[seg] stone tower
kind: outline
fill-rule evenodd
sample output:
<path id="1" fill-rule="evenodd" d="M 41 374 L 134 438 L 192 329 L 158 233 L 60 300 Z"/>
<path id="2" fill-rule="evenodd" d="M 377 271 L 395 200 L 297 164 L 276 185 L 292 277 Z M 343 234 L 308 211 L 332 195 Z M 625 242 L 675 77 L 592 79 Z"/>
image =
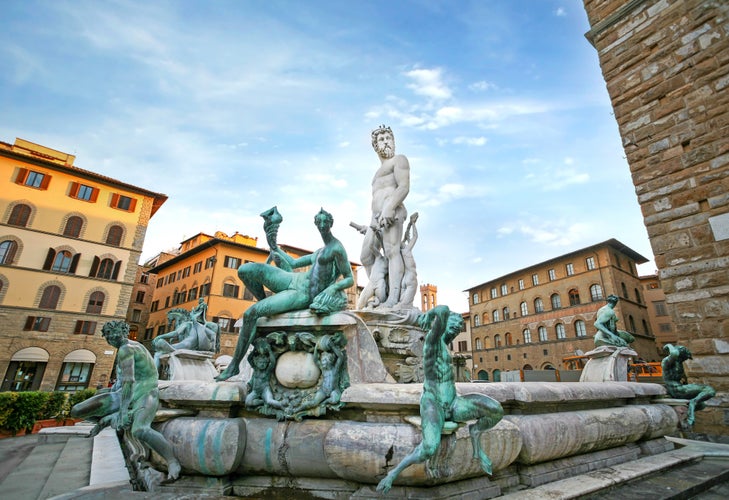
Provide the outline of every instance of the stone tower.
<path id="1" fill-rule="evenodd" d="M 437 306 L 437 286 L 430 284 L 420 285 L 421 305 L 421 311 L 425 312 Z"/>
<path id="2" fill-rule="evenodd" d="M 591 28 L 586 35 L 597 51 L 658 269 L 668 308 L 678 332 L 678 342 L 691 350 L 695 359 L 686 363 L 689 382 L 708 383 L 718 391 L 706 409 L 696 413 L 695 432 L 729 436 L 729 235 L 729 30 L 729 4 L 723 0 L 583 0 Z"/>

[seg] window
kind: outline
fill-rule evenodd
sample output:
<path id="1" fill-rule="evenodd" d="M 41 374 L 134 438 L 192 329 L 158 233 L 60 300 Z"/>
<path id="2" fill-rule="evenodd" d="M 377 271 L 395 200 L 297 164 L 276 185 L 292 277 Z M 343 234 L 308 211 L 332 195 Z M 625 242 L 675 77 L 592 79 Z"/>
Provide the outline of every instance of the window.
<path id="1" fill-rule="evenodd" d="M 501 287 L 501 295 L 504 296 L 508 294 L 508 288 L 506 284 L 502 284 Z"/>
<path id="2" fill-rule="evenodd" d="M 87 388 L 90 374 L 91 374 L 94 364 L 92 363 L 68 362 L 64 362 L 56 389 L 58 391 L 73 393 Z"/>
<path id="3" fill-rule="evenodd" d="M 69 196 L 76 199 L 84 201 L 95 202 L 97 199 L 99 193 L 99 189 L 94 187 L 82 184 L 76 182 L 72 182 L 71 187 L 69 192 Z"/>
<path id="4" fill-rule="evenodd" d="M 533 274 L 532 277 L 532 282 L 534 286 L 538 285 L 539 283 L 538 275 L 537 274 Z"/>
<path id="5" fill-rule="evenodd" d="M 77 320 L 74 330 L 74 334 L 93 335 L 96 329 L 97 322 L 93 321 Z"/>
<path id="6" fill-rule="evenodd" d="M 550 281 L 552 281 L 556 280 L 556 273 L 554 269 L 549 269 L 548 272 L 548 276 Z"/>
<path id="7" fill-rule="evenodd" d="M 71 216 L 67 221 L 62 235 L 75 238 L 77 238 L 80 236 L 81 230 L 83 226 L 83 219 L 78 216 Z"/>
<path id="8" fill-rule="evenodd" d="M 91 274 L 92 277 L 96 277 L 102 279 L 115 279 L 118 272 L 118 267 L 110 258 L 106 258 L 100 261 L 96 256 L 92 265 Z"/>
<path id="9" fill-rule="evenodd" d="M 195 274 L 201 271 L 202 267 L 202 261 L 194 264 L 193 270 L 193 274 Z"/>
<path id="10" fill-rule="evenodd" d="M 106 244 L 114 246 L 121 246 L 123 235 L 123 228 L 118 225 L 114 225 L 109 228 L 106 240 Z"/>
<path id="11" fill-rule="evenodd" d="M 569 298 L 570 306 L 580 305 L 580 300 L 579 293 L 577 289 L 572 289 L 568 292 Z"/>
<path id="12" fill-rule="evenodd" d="M 594 303 L 594 301 L 602 300 L 603 298 L 603 292 L 601 286 L 598 284 L 594 284 L 590 286 L 590 291 L 591 299 Z"/>
<path id="13" fill-rule="evenodd" d="M 512 345 L 512 337 L 511 333 L 507 332 L 504 337 L 506 347 Z"/>
<path id="14" fill-rule="evenodd" d="M 525 286 L 524 284 L 524 280 L 523 279 L 519 279 L 518 282 L 518 286 L 519 290 L 524 290 Z"/>
<path id="15" fill-rule="evenodd" d="M 492 313 L 492 321 L 494 322 L 498 322 L 499 320 L 499 312 L 498 310 L 494 310 Z"/>
<path id="16" fill-rule="evenodd" d="M 641 305 L 642 301 L 639 290 L 636 288 L 635 287 L 634 291 L 637 303 Z"/>
<path id="17" fill-rule="evenodd" d="M 136 205 L 136 199 L 132 198 L 116 193 L 112 194 L 111 207 L 130 212 L 134 212 Z"/>
<path id="18" fill-rule="evenodd" d="M 552 308 L 553 310 L 560 309 L 561 307 L 561 298 L 559 294 L 555 293 L 555 294 L 551 295 L 550 299 Z"/>
<path id="19" fill-rule="evenodd" d="M 134 322 L 140 322 L 141 316 L 141 310 L 137 309 L 133 309 L 131 317 L 131 321 Z"/>
<path id="20" fill-rule="evenodd" d="M 209 282 L 200 286 L 200 292 L 199 296 L 202 297 L 209 295 L 210 291 L 210 284 Z"/>
<path id="21" fill-rule="evenodd" d="M 586 260 L 586 266 L 588 270 L 593 270 L 597 267 L 595 265 L 595 261 L 594 257 L 587 257 Z"/>
<path id="22" fill-rule="evenodd" d="M 565 339 L 566 337 L 566 331 L 564 325 L 560 323 L 558 323 L 555 327 L 556 335 L 557 339 Z"/>
<path id="23" fill-rule="evenodd" d="M 483 348 L 482 341 L 480 338 L 476 338 L 475 341 L 475 348 L 476 350 L 480 350 Z"/>
<path id="24" fill-rule="evenodd" d="M 70 252 L 65 250 L 57 253 L 54 259 L 51 267 L 51 271 L 67 273 L 70 271 L 72 260 L 72 256 Z"/>
<path id="25" fill-rule="evenodd" d="M 501 347 L 502 343 L 501 340 L 501 336 L 498 334 L 494 336 L 494 347 L 499 348 L 497 347 Z"/>
<path id="26" fill-rule="evenodd" d="M 156 285 L 156 288 L 161 288 L 165 283 L 165 282 L 164 278 L 159 278 Z"/>
<path id="27" fill-rule="evenodd" d="M 170 296 L 167 296 L 165 299 L 165 306 L 163 307 L 168 308 L 170 305 Z"/>
<path id="28" fill-rule="evenodd" d="M 154 334 L 154 328 L 152 327 L 150 327 L 145 330 L 143 341 L 144 340 L 148 340 L 152 338 Z"/>
<path id="29" fill-rule="evenodd" d="M 211 256 L 205 260 L 205 269 L 207 269 L 213 267 L 216 261 L 216 260 L 215 256 Z"/>
<path id="30" fill-rule="evenodd" d="M 241 259 L 229 256 L 225 256 L 224 261 L 224 267 L 229 268 L 236 269 L 240 266 L 241 262 Z"/>
<path id="31" fill-rule="evenodd" d="M 669 323 L 660 323 L 659 326 L 659 331 L 663 333 L 670 333 L 672 330 L 671 324 Z"/>
<path id="32" fill-rule="evenodd" d="M 96 291 L 91 293 L 86 309 L 86 313 L 93 314 L 101 314 L 103 306 L 105 299 L 105 294 L 100 291 Z"/>
<path id="33" fill-rule="evenodd" d="M 9 265 L 13 263 L 13 260 L 17 251 L 18 246 L 16 242 L 12 240 L 6 240 L 0 243 L 0 264 L 5 264 Z"/>
<path id="34" fill-rule="evenodd" d="M 155 300 L 151 303 L 150 308 L 150 312 L 156 312 L 159 308 L 159 300 Z"/>
<path id="35" fill-rule="evenodd" d="M 191 288 L 188 292 L 188 296 L 187 299 L 188 301 L 192 301 L 197 299 L 197 294 L 198 290 L 197 287 L 193 287 L 195 288 Z"/>
<path id="36" fill-rule="evenodd" d="M 458 341 L 457 348 L 458 348 L 458 352 L 464 352 L 468 350 L 467 343 L 467 341 Z"/>
<path id="37" fill-rule="evenodd" d="M 630 332 L 636 332 L 636 328 L 635 321 L 632 315 L 629 315 L 628 320 L 630 328 Z"/>
<path id="38" fill-rule="evenodd" d="M 480 321 L 480 316 L 477 314 L 475 314 L 473 320 L 474 318 L 474 327 L 476 327 L 480 326 L 481 322 Z"/>
<path id="39" fill-rule="evenodd" d="M 227 283 L 223 285 L 223 296 L 237 298 L 237 297 L 239 293 L 239 286 Z"/>
<path id="40" fill-rule="evenodd" d="M 245 300 L 252 301 L 254 300 L 254 297 L 251 291 L 246 287 L 244 287 L 243 295 L 243 299 Z"/>
<path id="41" fill-rule="evenodd" d="M 524 316 L 528 315 L 528 307 L 526 302 L 521 302 L 520 307 L 521 315 Z"/>
<path id="42" fill-rule="evenodd" d="M 52 285 L 45 288 L 39 303 L 39 308 L 44 309 L 56 309 L 57 307 L 61 292 L 60 286 Z"/>
<path id="43" fill-rule="evenodd" d="M 575 328 L 576 336 L 579 337 L 584 337 L 587 335 L 584 321 L 580 320 L 576 320 L 578 321 L 575 321 Z"/>
<path id="44" fill-rule="evenodd" d="M 668 315 L 665 303 L 665 301 L 654 301 L 653 303 L 656 315 L 657 316 L 666 316 Z"/>
<path id="45" fill-rule="evenodd" d="M 47 189 L 51 179 L 50 175 L 22 168 L 21 168 L 16 179 L 16 184 L 24 185 L 25 186 L 44 190 Z"/>
<path id="46" fill-rule="evenodd" d="M 24 327 L 24 331 L 37 331 L 44 332 L 48 331 L 51 319 L 50 317 L 28 316 Z"/>
<path id="47" fill-rule="evenodd" d="M 534 305 L 535 311 L 536 313 L 540 313 L 544 312 L 544 306 L 543 302 L 541 298 L 536 298 L 534 301 Z"/>
<path id="48" fill-rule="evenodd" d="M 504 320 L 508 320 L 509 316 L 509 309 L 508 307 L 504 307 L 502 311 L 503 313 L 503 318 Z"/>
<path id="49" fill-rule="evenodd" d="M 490 289 L 490 295 L 491 299 L 494 299 L 498 297 L 497 287 L 494 287 Z"/>
<path id="50" fill-rule="evenodd" d="M 143 284 L 148 284 L 149 280 L 149 275 L 148 273 L 144 273 L 140 275 L 140 280 L 139 282 Z"/>
<path id="51" fill-rule="evenodd" d="M 190 276 L 191 266 L 188 266 L 184 268 L 182 274 L 182 278 L 186 278 Z"/>
<path id="52" fill-rule="evenodd" d="M 178 270 L 177 274 L 176 275 L 176 279 L 179 280 L 182 278 L 182 272 L 183 272 L 182 270 Z"/>
<path id="53" fill-rule="evenodd" d="M 25 227 L 27 226 L 30 216 L 31 212 L 31 208 L 27 205 L 23 204 L 18 204 L 13 207 L 10 215 L 8 220 L 8 224 L 16 226 Z"/>
<path id="54" fill-rule="evenodd" d="M 570 276 L 574 275 L 574 268 L 572 263 L 568 263 L 567 265 L 566 263 L 566 273 L 569 277 Z"/>
<path id="55" fill-rule="evenodd" d="M 213 317 L 213 321 L 219 325 L 221 332 L 236 333 L 236 330 L 234 326 L 235 322 L 231 318 L 221 317 Z"/>
<path id="56" fill-rule="evenodd" d="M 472 301 L 473 305 L 475 305 L 479 303 L 479 297 L 478 293 L 473 293 L 472 297 Z"/>
<path id="57" fill-rule="evenodd" d="M 622 266 L 621 261 L 618 255 L 616 254 L 614 254 L 614 259 L 615 257 L 617 267 L 621 269 L 622 269 Z"/>
<path id="58" fill-rule="evenodd" d="M 628 299 L 628 293 L 627 288 L 624 282 L 622 282 L 621 285 L 622 294 L 624 298 Z"/>
<path id="59" fill-rule="evenodd" d="M 145 298 L 145 292 L 140 290 L 141 291 L 138 291 L 135 298 L 135 302 L 139 303 L 143 303 Z"/>
<path id="60" fill-rule="evenodd" d="M 538 329 L 539 340 L 542 341 L 547 341 L 548 339 L 547 331 L 546 327 L 542 326 L 539 326 Z"/>

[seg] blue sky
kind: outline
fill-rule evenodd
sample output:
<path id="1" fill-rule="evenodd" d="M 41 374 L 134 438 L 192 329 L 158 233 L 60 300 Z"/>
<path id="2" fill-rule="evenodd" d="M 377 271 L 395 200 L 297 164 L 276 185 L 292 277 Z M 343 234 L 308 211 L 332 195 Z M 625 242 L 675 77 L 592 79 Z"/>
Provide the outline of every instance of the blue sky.
<path id="1" fill-rule="evenodd" d="M 405 203 L 410 212 L 419 212 L 419 239 L 413 250 L 420 282 L 438 285 L 438 301 L 462 312 L 468 308 L 464 289 L 523 267 L 615 237 L 652 261 L 638 268 L 643 275 L 655 272 L 653 258 L 595 50 L 583 36 L 589 27 L 581 0 L 230 1 L 4 1 L 0 30 L 0 140 L 11 143 L 19 137 L 78 156 L 75 165 L 170 196 L 148 227 L 143 260 L 199 232 L 258 235 L 260 247 L 266 244 L 259 213 L 276 204 L 284 218 L 278 242 L 315 250 L 321 243 L 312 218 L 321 206 L 335 215 L 334 233 L 344 244 L 352 261 L 359 261 L 361 237 L 348 222 L 368 222 L 371 179 L 380 162 L 370 146 L 370 131 L 384 122 L 394 128 L 397 152 L 407 155 L 411 166 L 411 191 Z"/>

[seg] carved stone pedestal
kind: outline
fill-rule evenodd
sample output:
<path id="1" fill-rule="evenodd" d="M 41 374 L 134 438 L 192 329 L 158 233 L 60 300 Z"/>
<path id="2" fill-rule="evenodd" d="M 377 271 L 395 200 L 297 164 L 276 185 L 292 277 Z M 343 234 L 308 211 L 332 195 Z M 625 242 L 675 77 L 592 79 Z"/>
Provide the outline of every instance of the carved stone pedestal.
<path id="1" fill-rule="evenodd" d="M 610 346 L 601 346 L 585 354 L 590 358 L 581 373 L 580 382 L 627 381 L 628 361 L 632 358 L 637 357 L 637 353 L 630 348 Z"/>
<path id="2" fill-rule="evenodd" d="M 171 381 L 192 380 L 207 382 L 213 382 L 218 373 L 212 361 L 213 353 L 198 351 L 181 349 L 169 354 L 163 354 L 160 358 L 161 372 L 167 375 L 166 379 Z"/>

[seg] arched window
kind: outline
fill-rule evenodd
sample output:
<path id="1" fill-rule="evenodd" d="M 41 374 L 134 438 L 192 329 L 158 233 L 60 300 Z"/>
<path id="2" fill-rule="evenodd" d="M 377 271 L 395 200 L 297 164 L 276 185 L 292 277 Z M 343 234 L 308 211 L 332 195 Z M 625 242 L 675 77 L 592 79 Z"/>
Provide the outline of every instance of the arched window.
<path id="1" fill-rule="evenodd" d="M 498 334 L 494 336 L 494 347 L 501 347 L 501 336 Z"/>
<path id="2" fill-rule="evenodd" d="M 555 327 L 556 335 L 557 339 L 565 339 L 566 337 L 566 333 L 564 325 L 560 323 L 558 323 Z"/>
<path id="3" fill-rule="evenodd" d="M 535 313 L 539 313 L 544 312 L 544 306 L 543 302 L 541 298 L 535 298 L 534 303 Z"/>
<path id="4" fill-rule="evenodd" d="M 521 302 L 520 307 L 521 315 L 524 316 L 528 315 L 528 307 L 526 302 Z"/>
<path id="5" fill-rule="evenodd" d="M 512 345 L 512 337 L 511 333 L 507 332 L 506 334 L 505 332 L 504 341 L 506 346 L 508 346 Z"/>
<path id="6" fill-rule="evenodd" d="M 478 315 L 474 315 L 474 327 L 480 326 L 480 316 Z"/>
<path id="7" fill-rule="evenodd" d="M 561 307 L 561 299 L 559 294 L 555 293 L 555 294 L 551 295 L 550 299 L 552 307 L 553 310 L 560 309 Z"/>
<path id="8" fill-rule="evenodd" d="M 60 296 L 61 291 L 60 286 L 52 285 L 45 288 L 39 303 L 39 308 L 46 309 L 56 309 Z"/>
<path id="9" fill-rule="evenodd" d="M 639 290 L 636 288 L 635 287 L 634 291 L 637 303 L 641 304 L 642 302 L 641 296 Z"/>
<path id="10" fill-rule="evenodd" d="M 598 284 L 594 284 L 590 286 L 590 291 L 591 301 L 598 301 L 603 299 L 603 294 L 602 287 Z"/>
<path id="11" fill-rule="evenodd" d="M 98 271 L 96 277 L 103 279 L 111 279 L 113 274 L 114 266 L 114 262 L 109 258 L 105 258 L 100 262 Z"/>
<path id="12" fill-rule="evenodd" d="M 96 291 L 91 293 L 86 309 L 86 313 L 100 314 L 102 311 L 103 304 L 105 300 L 105 294 L 100 291 Z"/>
<path id="13" fill-rule="evenodd" d="M 493 322 L 498 322 L 499 320 L 499 312 L 498 310 L 494 310 L 492 313 Z"/>
<path id="14" fill-rule="evenodd" d="M 68 251 L 64 250 L 57 253 L 54 259 L 51 269 L 52 271 L 68 273 L 70 269 L 72 260 L 72 254 Z"/>
<path id="15" fill-rule="evenodd" d="M 568 293 L 569 296 L 570 306 L 580 305 L 580 298 L 579 293 L 577 289 L 570 289 Z"/>
<path id="16" fill-rule="evenodd" d="M 636 331 L 636 327 L 634 319 L 632 315 L 629 315 L 628 320 L 630 326 L 630 330 L 631 332 L 635 332 Z"/>
<path id="17" fill-rule="evenodd" d="M 62 235 L 70 237 L 79 238 L 83 224 L 83 219 L 78 216 L 70 216 L 67 221 Z"/>
<path id="18" fill-rule="evenodd" d="M 530 343 L 532 342 L 531 337 L 531 333 L 529 329 L 527 328 L 528 329 L 524 329 L 523 332 L 524 343 Z"/>
<path id="19" fill-rule="evenodd" d="M 14 206 L 8 220 L 8 224 L 17 226 L 26 227 L 28 223 L 30 216 L 31 212 L 31 208 L 27 205 L 23 204 L 19 204 Z"/>
<path id="20" fill-rule="evenodd" d="M 123 228 L 118 225 L 114 225 L 110 227 L 107 235 L 106 244 L 116 246 L 121 246 L 121 244 L 123 233 Z"/>
<path id="21" fill-rule="evenodd" d="M 13 260 L 17 251 L 18 246 L 16 242 L 12 240 L 6 240 L 0 243 L 0 264 L 5 264 L 9 265 L 13 263 Z"/>
<path id="22" fill-rule="evenodd" d="M 629 298 L 627 288 L 624 282 L 621 283 L 622 294 L 625 299 Z"/>
<path id="23" fill-rule="evenodd" d="M 488 324 L 488 317 L 489 317 L 487 312 L 484 312 L 482 318 L 482 324 L 484 325 Z"/>
<path id="24" fill-rule="evenodd" d="M 584 337 L 587 335 L 584 321 L 580 320 L 576 320 L 575 323 L 575 332 L 577 337 Z"/>
<path id="25" fill-rule="evenodd" d="M 542 341 L 547 341 L 548 339 L 547 331 L 546 327 L 542 326 L 539 326 L 538 329 L 539 340 Z"/>
<path id="26" fill-rule="evenodd" d="M 476 350 L 480 350 L 483 348 L 482 341 L 480 338 L 476 338 L 475 341 L 475 348 Z"/>
<path id="27" fill-rule="evenodd" d="M 506 307 L 504 307 L 502 311 L 503 313 L 503 319 L 508 321 L 510 312 L 508 306 Z"/>
<path id="28" fill-rule="evenodd" d="M 642 322 L 643 330 L 644 334 L 649 335 L 650 335 L 650 331 L 647 322 L 643 318 Z"/>

